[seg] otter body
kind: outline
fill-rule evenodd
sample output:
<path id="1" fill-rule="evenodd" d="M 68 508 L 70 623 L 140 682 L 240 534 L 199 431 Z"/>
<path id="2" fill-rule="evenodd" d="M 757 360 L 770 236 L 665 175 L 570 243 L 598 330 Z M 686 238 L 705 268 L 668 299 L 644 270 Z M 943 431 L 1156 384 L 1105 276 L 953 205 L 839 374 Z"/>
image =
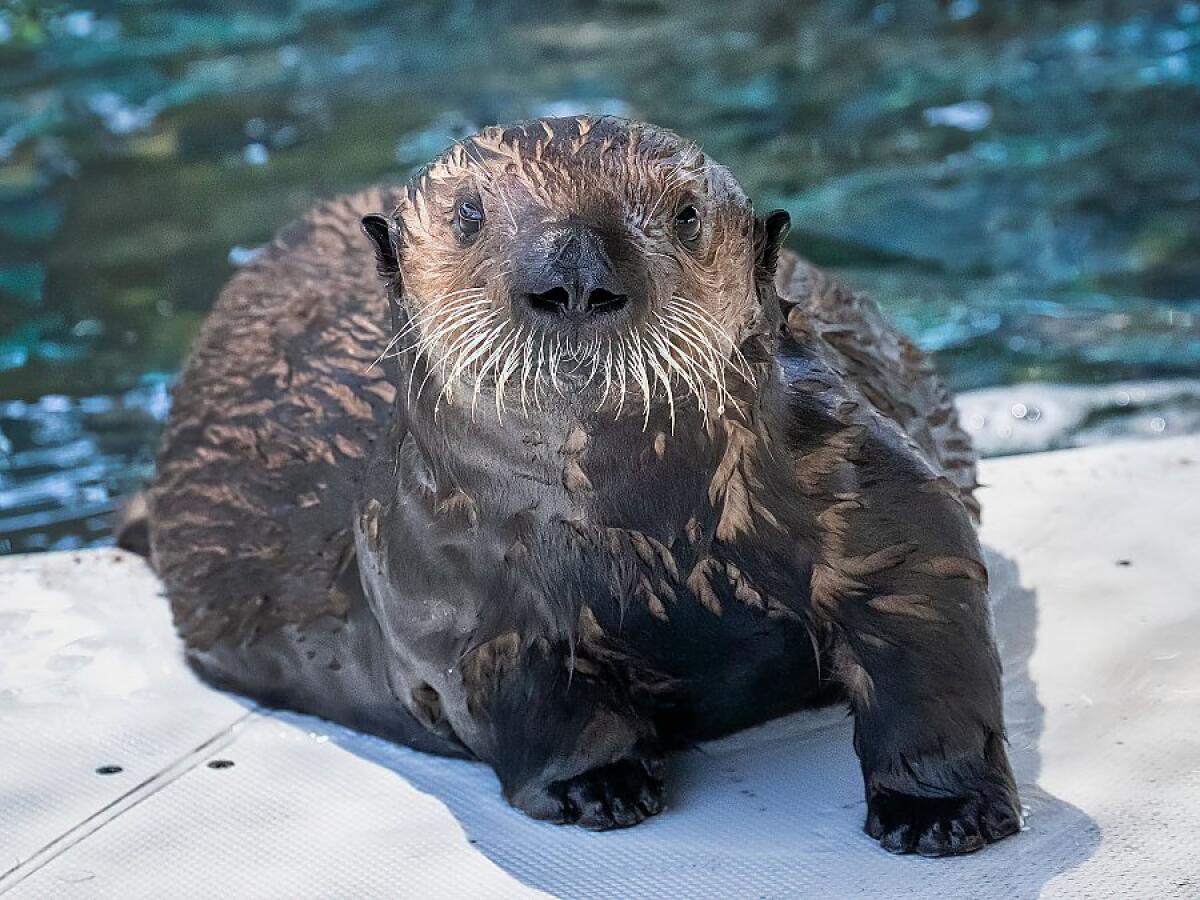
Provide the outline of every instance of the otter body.
<path id="1" fill-rule="evenodd" d="M 990 631 L 985 572 L 974 532 L 974 459 L 945 390 L 923 355 L 884 323 L 876 308 L 783 250 L 786 216 L 755 217 L 730 175 L 669 132 L 620 120 L 573 118 L 489 130 L 449 151 L 402 189 L 377 189 L 325 205 L 285 232 L 225 289 L 180 379 L 149 502 L 151 560 L 164 579 L 191 662 L 211 681 L 270 703 L 311 712 L 433 752 L 480 758 L 494 767 L 509 801 L 534 816 L 599 828 L 629 825 L 661 810 L 664 750 L 839 697 L 851 703 L 866 785 L 869 833 L 894 852 L 965 853 L 1017 829 L 1017 799 L 1004 751 L 998 661 Z"/>

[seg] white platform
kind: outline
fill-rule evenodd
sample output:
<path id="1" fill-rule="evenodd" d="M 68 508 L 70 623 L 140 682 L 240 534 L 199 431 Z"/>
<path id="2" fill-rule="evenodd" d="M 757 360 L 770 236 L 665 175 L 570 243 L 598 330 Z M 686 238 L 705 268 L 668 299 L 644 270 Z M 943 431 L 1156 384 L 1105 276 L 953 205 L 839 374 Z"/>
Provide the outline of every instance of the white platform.
<path id="1" fill-rule="evenodd" d="M 0 893 L 16 897 L 519 897 L 543 892 L 564 897 L 1136 896 L 1200 898 L 1200 449 L 1200 439 L 1190 438 L 998 460 L 984 465 L 986 528 L 1003 656 L 1013 759 L 1029 812 L 1025 833 L 971 857 L 943 860 L 889 857 L 861 833 L 863 797 L 846 718 L 832 712 L 792 717 L 679 756 L 672 761 L 668 811 L 633 830 L 600 834 L 533 822 L 504 805 L 494 777 L 481 765 L 432 758 L 305 717 L 267 713 L 203 686 L 184 668 L 158 584 L 138 559 L 112 550 L 0 559 Z M 123 767 L 118 774 L 96 774 L 105 765 Z"/>

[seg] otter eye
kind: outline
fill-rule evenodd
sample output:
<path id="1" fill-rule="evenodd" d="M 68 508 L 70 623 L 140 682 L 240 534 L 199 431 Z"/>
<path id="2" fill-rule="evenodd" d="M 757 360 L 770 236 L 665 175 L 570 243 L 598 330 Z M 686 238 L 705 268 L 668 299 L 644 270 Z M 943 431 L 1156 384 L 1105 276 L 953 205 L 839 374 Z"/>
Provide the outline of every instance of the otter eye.
<path id="1" fill-rule="evenodd" d="M 702 223 L 699 213 L 694 205 L 689 204 L 681 209 L 675 216 L 674 225 L 676 235 L 679 240 L 686 245 L 694 244 L 700 238 Z"/>
<path id="2" fill-rule="evenodd" d="M 484 219 L 484 214 L 480 204 L 474 200 L 464 200 L 459 203 L 455 216 L 455 225 L 461 236 L 468 238 L 478 233 L 482 226 Z"/>

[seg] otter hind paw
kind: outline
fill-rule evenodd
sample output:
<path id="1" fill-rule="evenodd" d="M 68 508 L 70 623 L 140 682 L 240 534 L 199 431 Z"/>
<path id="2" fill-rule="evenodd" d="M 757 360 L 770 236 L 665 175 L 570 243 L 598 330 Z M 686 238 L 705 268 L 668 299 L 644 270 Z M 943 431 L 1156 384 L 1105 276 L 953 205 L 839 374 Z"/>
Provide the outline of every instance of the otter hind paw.
<path id="1" fill-rule="evenodd" d="M 601 766 L 569 779 L 557 781 L 513 799 L 514 804 L 533 817 L 564 824 L 576 824 L 586 829 L 599 831 L 632 826 L 662 811 L 664 798 L 664 764 L 661 757 L 624 759 L 612 764 Z"/>
<path id="2" fill-rule="evenodd" d="M 1015 796 L 1008 790 L 986 791 L 959 797 L 921 797 L 888 790 L 878 790 L 869 802 L 865 832 L 879 841 L 884 850 L 898 854 L 915 852 L 928 857 L 959 855 L 973 852 L 1018 831 L 1020 827 L 1020 815 Z"/>

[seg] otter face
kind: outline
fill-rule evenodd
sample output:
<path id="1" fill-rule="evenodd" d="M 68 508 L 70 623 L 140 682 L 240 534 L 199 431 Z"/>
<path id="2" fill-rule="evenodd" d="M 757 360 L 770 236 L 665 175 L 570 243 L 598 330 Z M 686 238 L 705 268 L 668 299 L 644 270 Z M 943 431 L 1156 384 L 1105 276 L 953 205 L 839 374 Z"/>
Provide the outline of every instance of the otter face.
<path id="1" fill-rule="evenodd" d="M 730 173 L 670 131 L 617 119 L 578 117 L 487 129 L 447 151 L 411 180 L 406 198 L 390 219 L 368 215 L 363 225 L 376 246 L 381 274 L 393 280 L 408 323 L 392 344 L 427 368 L 422 384 L 434 382 L 446 398 L 463 388 L 476 400 L 482 391 L 493 395 L 498 413 L 512 403 L 541 405 L 550 391 L 594 394 L 597 409 L 639 407 L 647 418 L 653 404 L 666 403 L 674 420 L 676 405 L 686 398 L 705 416 L 723 409 L 733 380 L 754 381 L 741 349 L 746 340 L 767 330 L 759 295 L 764 267 L 770 268 L 786 230 L 786 213 L 756 224 L 750 202 Z"/>

